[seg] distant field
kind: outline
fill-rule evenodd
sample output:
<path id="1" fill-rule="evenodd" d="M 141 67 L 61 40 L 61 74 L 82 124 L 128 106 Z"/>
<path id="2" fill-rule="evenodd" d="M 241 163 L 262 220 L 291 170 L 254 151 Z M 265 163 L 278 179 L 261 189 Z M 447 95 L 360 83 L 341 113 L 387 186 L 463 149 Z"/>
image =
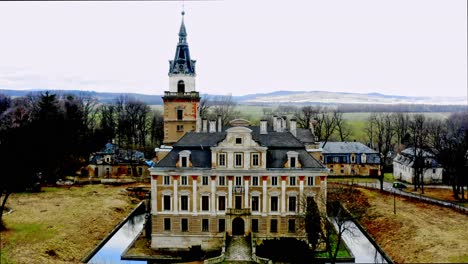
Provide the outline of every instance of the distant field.
<path id="1" fill-rule="evenodd" d="M 367 120 L 372 113 L 368 112 L 357 113 L 353 112 L 354 113 L 344 113 L 343 115 L 344 119 L 348 121 L 348 123 L 351 127 L 352 133 L 349 138 L 360 142 L 367 142 L 367 136 L 365 130 L 367 124 Z M 265 109 L 273 111 L 277 109 L 276 108 L 269 106 L 238 105 L 236 110 L 240 112 L 240 117 L 249 120 L 254 125 L 258 124 L 260 119 L 264 116 L 263 110 Z M 439 119 L 445 119 L 452 113 L 444 112 L 428 112 L 426 113 L 420 113 L 428 118 Z M 163 105 L 151 105 L 151 108 L 156 110 L 163 111 Z M 410 113 L 411 116 L 417 113 Z"/>

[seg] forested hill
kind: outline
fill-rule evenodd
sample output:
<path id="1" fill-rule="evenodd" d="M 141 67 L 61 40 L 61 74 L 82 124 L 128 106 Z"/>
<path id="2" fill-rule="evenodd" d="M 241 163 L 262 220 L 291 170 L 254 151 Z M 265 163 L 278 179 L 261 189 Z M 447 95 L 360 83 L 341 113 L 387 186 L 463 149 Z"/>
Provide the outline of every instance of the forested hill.
<path id="1" fill-rule="evenodd" d="M 467 101 L 466 97 L 447 97 L 409 96 L 387 95 L 376 93 L 370 93 L 366 94 L 317 91 L 275 91 L 277 92 L 252 94 L 241 96 L 231 96 L 236 103 L 242 104 L 266 106 L 284 104 L 306 105 L 310 104 L 329 105 L 337 105 L 342 107 L 349 108 L 348 111 L 355 111 L 359 109 L 377 108 L 383 110 L 398 107 L 399 111 L 458 111 L 467 107 Z M 96 98 L 103 103 L 108 103 L 112 102 L 118 97 L 122 95 L 127 95 L 145 103 L 151 105 L 162 105 L 162 95 L 150 95 L 134 93 L 114 93 L 87 91 L 69 90 L 64 91 L 58 90 L 51 91 L 58 94 L 81 94 L 90 95 Z M 0 93 L 12 97 L 24 96 L 31 93 L 39 93 L 47 90 L 25 90 L 21 91 L 0 89 Z M 217 95 L 202 95 L 207 96 L 212 99 L 216 99 Z"/>

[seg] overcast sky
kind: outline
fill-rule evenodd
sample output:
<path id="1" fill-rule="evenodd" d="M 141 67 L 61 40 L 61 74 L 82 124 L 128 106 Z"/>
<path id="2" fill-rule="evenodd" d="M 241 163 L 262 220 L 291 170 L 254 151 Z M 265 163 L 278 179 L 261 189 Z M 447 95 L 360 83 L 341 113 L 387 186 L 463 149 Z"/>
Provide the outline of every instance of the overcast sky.
<path id="1" fill-rule="evenodd" d="M 375 92 L 398 95 L 467 96 L 467 0 L 310 0 L 298 1 L 225 0 L 221 1 L 185 1 L 185 20 L 192 59 L 197 60 L 197 90 L 202 93 L 239 95 L 269 92 L 280 90 L 309 91 L 315 90 L 364 93 Z M 168 60 L 173 59 L 181 20 L 182 3 L 178 1 L 100 2 L 14 2 L 0 2 L 0 89 L 74 89 L 107 92 L 133 92 L 149 94 L 161 94 L 168 89 Z"/>

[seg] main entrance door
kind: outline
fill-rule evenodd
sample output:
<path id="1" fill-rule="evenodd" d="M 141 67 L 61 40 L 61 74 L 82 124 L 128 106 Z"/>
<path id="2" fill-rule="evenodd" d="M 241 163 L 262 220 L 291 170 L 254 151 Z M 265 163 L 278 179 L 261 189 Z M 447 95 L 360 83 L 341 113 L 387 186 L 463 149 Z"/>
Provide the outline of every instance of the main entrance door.
<path id="1" fill-rule="evenodd" d="M 235 235 L 244 235 L 244 220 L 242 218 L 238 217 L 234 219 L 232 223 L 232 234 Z"/>

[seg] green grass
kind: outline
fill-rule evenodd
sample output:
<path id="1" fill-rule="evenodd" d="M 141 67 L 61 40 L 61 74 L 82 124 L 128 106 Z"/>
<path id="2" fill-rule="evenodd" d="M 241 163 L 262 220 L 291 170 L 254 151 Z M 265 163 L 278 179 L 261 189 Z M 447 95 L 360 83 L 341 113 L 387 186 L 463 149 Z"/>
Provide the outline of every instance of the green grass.
<path id="1" fill-rule="evenodd" d="M 19 223 L 14 226 L 11 230 L 13 233 L 11 240 L 13 243 L 17 241 L 21 241 L 40 242 L 47 239 L 51 238 L 55 235 L 55 231 L 51 228 L 49 228 L 43 224 L 35 223 Z"/>
<path id="2" fill-rule="evenodd" d="M 384 181 L 387 182 L 394 182 L 394 178 L 393 173 L 384 173 Z"/>

